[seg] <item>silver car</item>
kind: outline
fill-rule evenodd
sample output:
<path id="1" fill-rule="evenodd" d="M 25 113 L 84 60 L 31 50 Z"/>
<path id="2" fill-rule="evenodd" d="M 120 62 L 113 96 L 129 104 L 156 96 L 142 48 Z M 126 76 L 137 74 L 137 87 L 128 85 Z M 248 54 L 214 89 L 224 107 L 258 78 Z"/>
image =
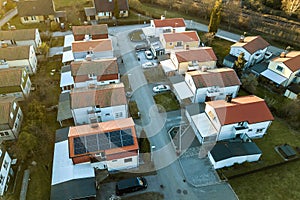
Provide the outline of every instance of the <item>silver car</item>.
<path id="1" fill-rule="evenodd" d="M 153 91 L 154 93 L 158 93 L 163 92 L 170 91 L 170 86 L 168 85 L 158 85 L 154 87 L 153 86 Z"/>

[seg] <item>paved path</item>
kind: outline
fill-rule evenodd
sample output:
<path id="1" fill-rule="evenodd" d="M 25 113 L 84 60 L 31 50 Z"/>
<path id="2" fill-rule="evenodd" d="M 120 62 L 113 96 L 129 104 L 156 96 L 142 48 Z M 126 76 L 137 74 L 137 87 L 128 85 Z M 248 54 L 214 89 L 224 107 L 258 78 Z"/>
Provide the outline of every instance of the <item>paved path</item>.
<path id="1" fill-rule="evenodd" d="M 17 8 L 15 8 L 7 12 L 3 18 L 1 19 L 0 20 L 0 29 L 1 27 L 1 26 L 5 25 L 9 20 L 18 14 L 18 12 Z"/>
<path id="2" fill-rule="evenodd" d="M 30 170 L 28 169 L 27 168 L 24 172 L 22 184 L 22 187 L 20 193 L 20 200 L 26 200 L 26 196 L 28 187 L 28 183 L 30 178 Z"/>

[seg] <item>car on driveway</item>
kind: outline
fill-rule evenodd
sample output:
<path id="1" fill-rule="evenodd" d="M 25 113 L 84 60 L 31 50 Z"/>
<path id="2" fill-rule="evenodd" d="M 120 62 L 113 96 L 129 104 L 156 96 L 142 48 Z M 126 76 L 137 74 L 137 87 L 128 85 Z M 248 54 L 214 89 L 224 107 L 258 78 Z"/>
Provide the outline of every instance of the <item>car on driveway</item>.
<path id="1" fill-rule="evenodd" d="M 154 93 L 158 93 L 163 92 L 170 91 L 170 86 L 168 85 L 158 85 L 154 87 L 153 86 L 153 91 Z"/>
<path id="2" fill-rule="evenodd" d="M 147 62 L 143 64 L 142 63 L 142 68 L 148 68 L 157 67 L 158 64 L 153 62 Z"/>
<path id="3" fill-rule="evenodd" d="M 145 57 L 149 60 L 153 59 L 153 55 L 152 55 L 151 51 L 147 50 L 145 52 Z"/>

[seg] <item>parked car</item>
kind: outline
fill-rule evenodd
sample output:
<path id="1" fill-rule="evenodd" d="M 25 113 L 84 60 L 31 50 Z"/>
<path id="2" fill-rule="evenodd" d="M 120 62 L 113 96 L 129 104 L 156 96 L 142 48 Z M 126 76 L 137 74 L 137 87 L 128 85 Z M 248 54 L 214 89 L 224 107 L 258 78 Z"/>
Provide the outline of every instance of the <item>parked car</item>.
<path id="1" fill-rule="evenodd" d="M 116 185 L 116 194 L 119 196 L 124 194 L 125 193 L 129 193 L 141 190 L 146 189 L 148 185 L 146 179 L 143 177 L 136 177 L 132 178 L 119 181 Z"/>
<path id="2" fill-rule="evenodd" d="M 150 68 L 155 67 L 159 64 L 152 62 L 147 62 L 143 64 L 142 63 L 142 68 Z"/>
<path id="3" fill-rule="evenodd" d="M 147 50 L 146 52 L 145 50 L 145 55 L 148 60 L 154 59 L 153 58 L 153 56 L 151 51 Z"/>
<path id="4" fill-rule="evenodd" d="M 163 92 L 170 91 L 170 86 L 168 85 L 159 85 L 154 87 L 153 86 L 153 91 L 154 93 L 158 93 Z"/>

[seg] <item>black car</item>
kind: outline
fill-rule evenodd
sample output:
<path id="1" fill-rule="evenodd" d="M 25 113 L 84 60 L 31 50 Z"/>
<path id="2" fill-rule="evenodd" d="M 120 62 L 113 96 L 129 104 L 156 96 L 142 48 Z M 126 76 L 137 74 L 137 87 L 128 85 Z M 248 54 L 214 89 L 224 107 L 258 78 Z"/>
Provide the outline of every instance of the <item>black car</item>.
<path id="1" fill-rule="evenodd" d="M 148 187 L 146 179 L 143 177 L 136 177 L 134 178 L 133 178 L 122 180 L 118 182 L 117 181 L 116 188 L 116 194 L 119 196 L 124 194 L 125 193 L 129 193 L 145 189 Z"/>

